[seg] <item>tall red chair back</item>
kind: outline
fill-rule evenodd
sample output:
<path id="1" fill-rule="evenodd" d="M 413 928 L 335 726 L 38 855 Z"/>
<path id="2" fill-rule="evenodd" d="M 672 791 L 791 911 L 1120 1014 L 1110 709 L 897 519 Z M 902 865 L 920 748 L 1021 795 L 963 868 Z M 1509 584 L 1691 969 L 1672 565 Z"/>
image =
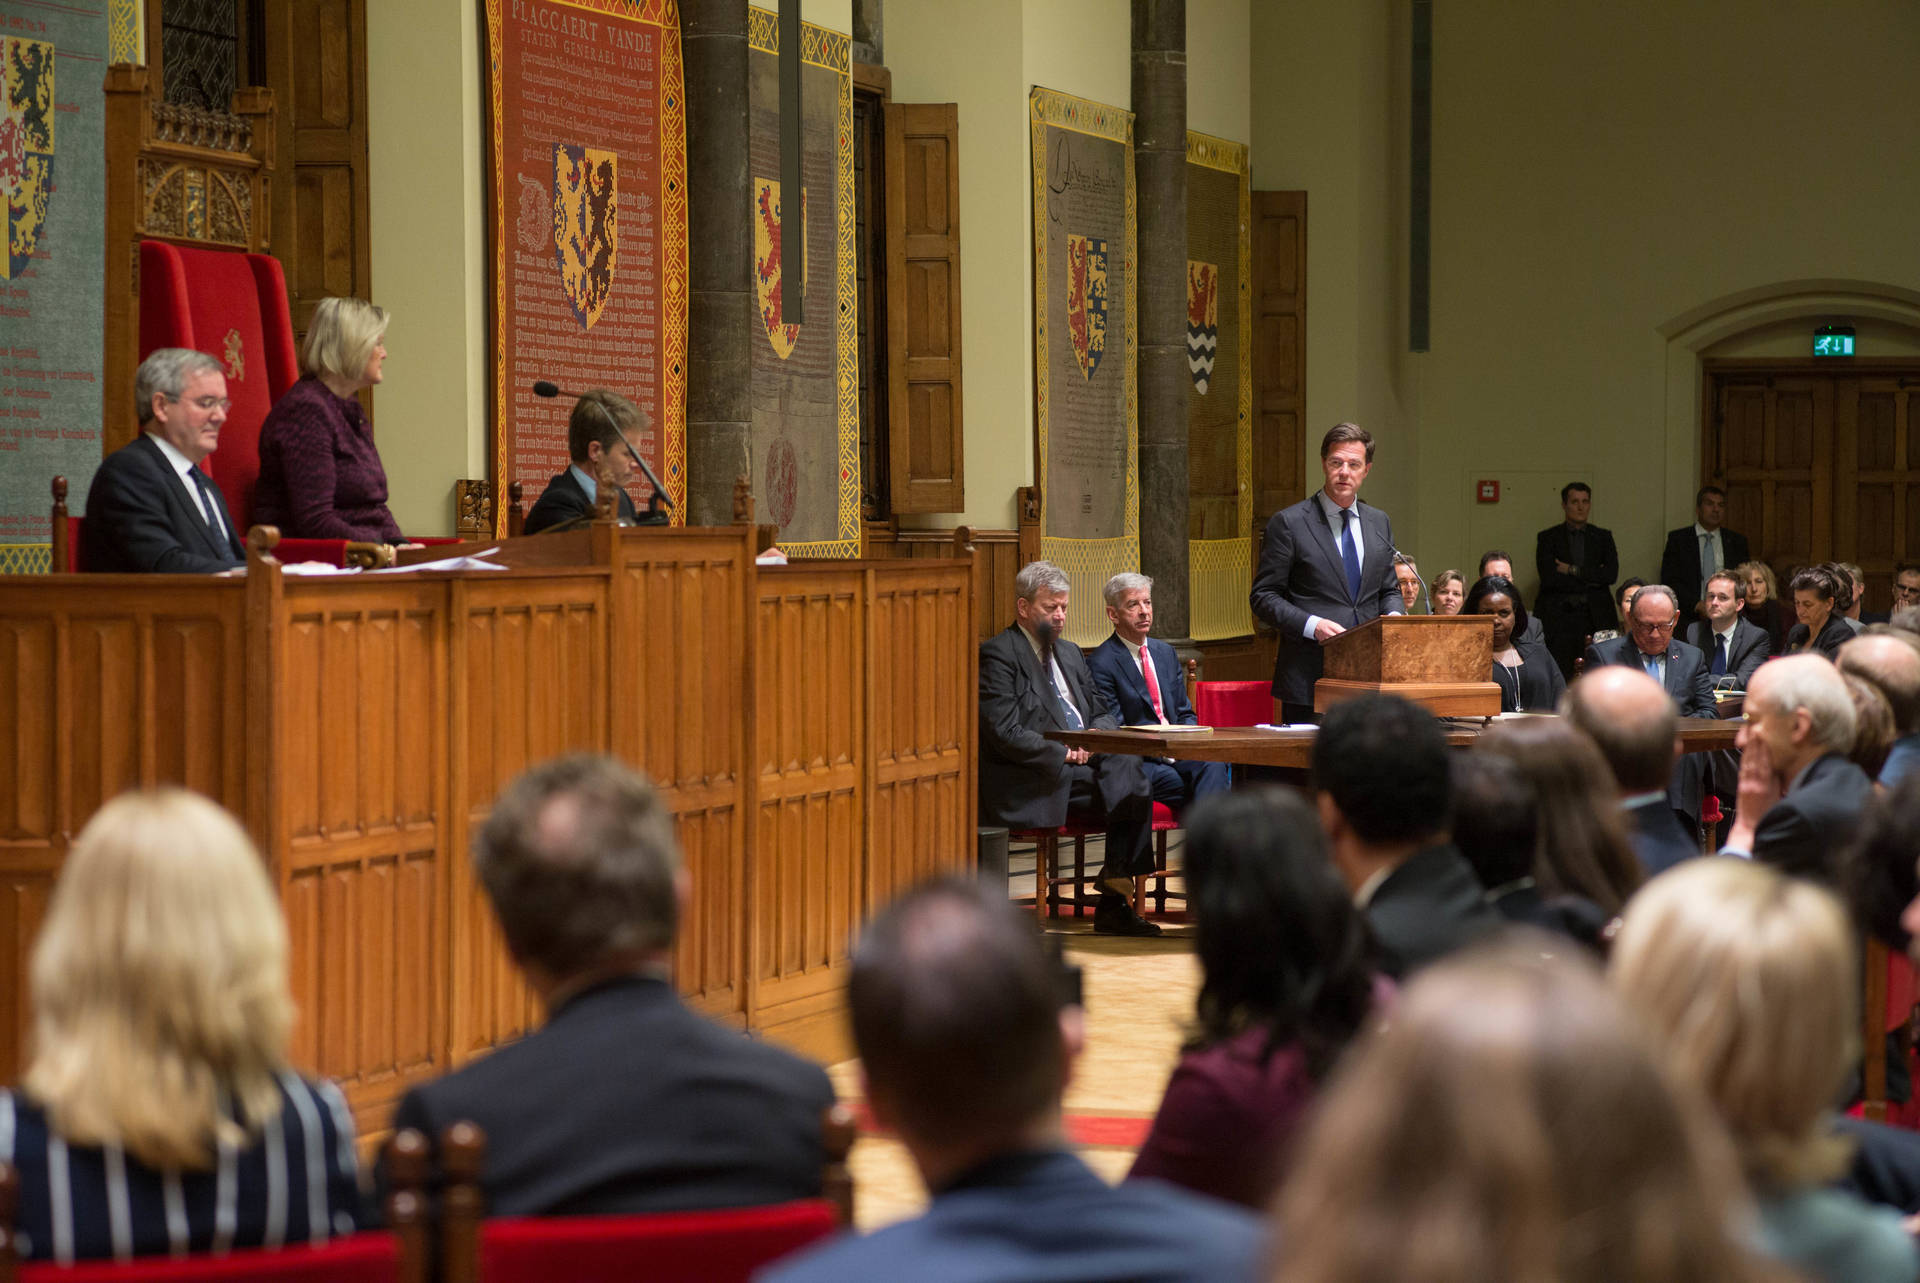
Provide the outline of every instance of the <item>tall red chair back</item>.
<path id="1" fill-rule="evenodd" d="M 1270 722 L 1273 717 L 1273 700 L 1270 681 L 1202 681 L 1195 684 L 1193 702 L 1199 724 L 1215 726 L 1252 726 Z"/>
<path id="2" fill-rule="evenodd" d="M 251 523 L 251 499 L 259 468 L 259 436 L 268 409 L 297 380 L 298 370 L 285 280 L 278 261 L 269 255 L 185 247 L 158 241 L 141 241 L 140 352 L 142 359 L 159 347 L 184 347 L 202 351 L 222 362 L 232 403 L 217 450 L 202 465 L 220 488 L 237 528 L 244 532 Z"/>
<path id="3" fill-rule="evenodd" d="M 746 1283 L 764 1265 L 836 1232 L 833 1207 L 824 1200 L 807 1200 L 766 1207 L 692 1213 L 599 1217 L 500 1219 L 482 1223 L 479 1249 L 480 1277 L 487 1283 L 539 1283 L 563 1278 L 573 1283 L 626 1283 L 641 1276 L 653 1283 Z"/>

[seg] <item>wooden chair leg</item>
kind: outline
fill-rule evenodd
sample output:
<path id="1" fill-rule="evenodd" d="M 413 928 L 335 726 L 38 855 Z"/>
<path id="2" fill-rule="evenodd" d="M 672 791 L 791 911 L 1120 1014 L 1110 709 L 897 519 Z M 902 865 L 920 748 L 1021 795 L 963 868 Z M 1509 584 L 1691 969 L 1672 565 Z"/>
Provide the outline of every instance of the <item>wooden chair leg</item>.
<path id="1" fill-rule="evenodd" d="M 1074 839 L 1074 915 L 1076 919 L 1084 917 L 1086 913 L 1084 892 L 1087 879 L 1085 868 L 1085 837 L 1077 834 Z"/>
<path id="2" fill-rule="evenodd" d="M 1154 881 L 1155 913 L 1164 915 L 1166 911 L 1167 893 L 1166 886 L 1168 874 L 1168 830 L 1161 830 L 1155 834 L 1156 874 Z"/>
<path id="3" fill-rule="evenodd" d="M 1051 834 L 1041 834 L 1036 839 L 1036 913 L 1043 927 L 1050 913 L 1057 913 L 1056 868 L 1056 837 Z"/>

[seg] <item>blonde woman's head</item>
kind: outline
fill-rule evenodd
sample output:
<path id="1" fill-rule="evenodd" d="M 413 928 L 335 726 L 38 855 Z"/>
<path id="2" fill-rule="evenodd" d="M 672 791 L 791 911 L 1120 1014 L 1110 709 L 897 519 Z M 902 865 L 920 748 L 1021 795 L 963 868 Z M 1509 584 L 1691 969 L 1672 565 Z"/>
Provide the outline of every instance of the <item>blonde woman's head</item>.
<path id="1" fill-rule="evenodd" d="M 378 381 L 378 377 L 368 378 L 369 364 L 376 348 L 382 346 L 390 317 L 384 309 L 365 300 L 349 297 L 326 297 L 316 304 L 302 347 L 300 361 L 303 372 L 322 379 L 363 385 Z"/>
<path id="2" fill-rule="evenodd" d="M 1827 1136 L 1826 1118 L 1857 1051 L 1856 953 L 1852 932 L 1840 903 L 1828 891 L 1754 862 L 1727 857 L 1688 862 L 1651 881 L 1629 904 L 1611 954 L 1610 971 L 1616 990 L 1646 1019 L 1675 1069 L 1700 1086 L 1718 1109 L 1753 1178 L 1767 1188 L 1788 1190 L 1821 1182 L 1844 1165 L 1845 1149 Z"/>
<path id="3" fill-rule="evenodd" d="M 97 812 L 68 853 L 32 955 L 33 1052 L 23 1085 L 48 1110 L 56 1132 L 76 1144 L 118 1143 L 150 1165 L 207 1166 L 222 1134 L 235 1141 L 276 1115 L 280 1101 L 274 1076 L 284 1062 L 292 1020 L 285 923 L 259 855 L 237 823 L 211 802 L 176 788 L 122 795 Z M 220 1092 L 230 1093 L 245 1125 L 222 1120 Z"/>

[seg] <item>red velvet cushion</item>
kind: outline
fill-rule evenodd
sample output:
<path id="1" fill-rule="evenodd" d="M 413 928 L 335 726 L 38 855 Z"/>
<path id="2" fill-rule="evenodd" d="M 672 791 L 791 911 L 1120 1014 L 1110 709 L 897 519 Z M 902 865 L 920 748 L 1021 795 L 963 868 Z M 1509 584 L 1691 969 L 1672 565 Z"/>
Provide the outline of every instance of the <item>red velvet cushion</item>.
<path id="1" fill-rule="evenodd" d="M 481 1273 L 486 1283 L 548 1283 L 551 1279 L 576 1283 L 626 1283 L 639 1277 L 657 1283 L 744 1283 L 763 1265 L 836 1232 L 831 1206 L 818 1199 L 767 1207 L 696 1213 L 601 1217 L 499 1219 L 484 1223 L 481 1238 Z"/>
<path id="2" fill-rule="evenodd" d="M 304 1246 L 273 1250 L 242 1250 L 223 1257 L 197 1256 L 181 1259 L 165 1257 L 144 1258 L 125 1264 L 110 1262 L 83 1262 L 67 1269 L 44 1262 L 20 1267 L 18 1283 L 189 1283 L 202 1280 L 224 1283 L 398 1283 L 398 1241 L 387 1232 L 365 1232 L 316 1248 Z"/>
<path id="3" fill-rule="evenodd" d="M 1193 700 L 1198 723 L 1212 726 L 1252 726 L 1270 722 L 1273 716 L 1273 700 L 1270 681 L 1203 681 L 1196 683 Z"/>

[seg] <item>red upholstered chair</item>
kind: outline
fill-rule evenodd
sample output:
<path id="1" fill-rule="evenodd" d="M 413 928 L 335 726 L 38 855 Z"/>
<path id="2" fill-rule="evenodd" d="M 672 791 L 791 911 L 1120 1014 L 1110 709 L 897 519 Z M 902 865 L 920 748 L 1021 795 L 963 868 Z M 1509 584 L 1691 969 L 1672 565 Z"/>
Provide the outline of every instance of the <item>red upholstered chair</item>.
<path id="1" fill-rule="evenodd" d="M 1088 913 L 1088 903 L 1077 894 L 1078 888 L 1094 880 L 1095 874 L 1088 871 L 1085 855 L 1086 838 L 1105 835 L 1104 827 L 1067 824 L 1054 828 L 1011 830 L 1010 839 L 1035 843 L 1035 912 L 1043 926 L 1048 916 L 1059 916 L 1062 905 L 1060 886 L 1075 888 L 1075 897 L 1070 903 L 1072 916 L 1079 919 Z M 1132 903 L 1135 913 L 1143 913 L 1147 896 L 1152 893 L 1157 901 L 1157 912 L 1164 912 L 1168 897 L 1185 898 L 1178 892 L 1167 892 L 1167 834 L 1180 826 L 1172 810 L 1162 803 L 1153 802 L 1151 826 L 1156 864 L 1154 870 L 1136 879 Z M 1072 874 L 1063 873 L 1060 861 L 1060 845 L 1064 840 L 1072 843 Z"/>
<path id="2" fill-rule="evenodd" d="M 1201 725 L 1246 727 L 1269 723 L 1273 716 L 1273 700 L 1270 681 L 1201 681 L 1194 684 L 1192 698 L 1198 720 Z"/>

